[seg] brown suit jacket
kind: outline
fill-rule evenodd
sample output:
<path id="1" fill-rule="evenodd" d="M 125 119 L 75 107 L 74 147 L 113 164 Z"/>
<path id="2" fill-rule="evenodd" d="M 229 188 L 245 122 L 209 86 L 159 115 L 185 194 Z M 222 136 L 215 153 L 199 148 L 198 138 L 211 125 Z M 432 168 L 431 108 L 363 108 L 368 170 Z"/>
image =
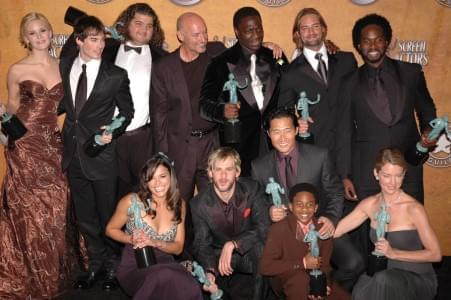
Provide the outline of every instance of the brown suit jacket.
<path id="1" fill-rule="evenodd" d="M 271 283 L 274 290 L 277 294 L 284 294 L 290 299 L 290 295 L 295 295 L 297 299 L 307 299 L 309 288 L 309 270 L 304 269 L 303 258 L 309 251 L 308 244 L 303 242 L 303 235 L 301 240 L 296 239 L 297 218 L 293 214 L 289 214 L 284 220 L 272 224 L 269 230 L 260 263 L 260 270 L 263 275 L 268 276 L 272 276 Z M 330 286 L 329 276 L 331 271 L 330 260 L 332 249 L 332 239 L 326 240 L 319 240 L 320 251 L 320 255 L 322 259 L 322 264 L 321 268 L 322 272 L 326 274 Z M 314 222 L 318 230 L 319 228 L 315 218 Z"/>
<path id="2" fill-rule="evenodd" d="M 150 108 L 150 114 L 152 126 L 152 133 L 154 141 L 154 152 L 165 152 L 170 158 L 174 160 L 176 169 L 182 166 L 185 158 L 185 144 L 190 136 L 192 129 L 192 115 L 190 98 L 180 59 L 179 48 L 173 52 L 161 58 L 153 66 L 151 83 Z M 210 58 L 218 52 L 217 47 L 217 43 L 209 43 L 207 46 L 207 54 Z M 205 64 L 205 70 L 209 64 Z"/>

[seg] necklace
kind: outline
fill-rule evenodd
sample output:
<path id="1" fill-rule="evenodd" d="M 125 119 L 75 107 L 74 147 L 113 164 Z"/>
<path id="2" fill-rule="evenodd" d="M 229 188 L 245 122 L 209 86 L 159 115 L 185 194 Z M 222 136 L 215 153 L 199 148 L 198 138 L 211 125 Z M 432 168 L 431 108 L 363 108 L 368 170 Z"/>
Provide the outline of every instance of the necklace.
<path id="1" fill-rule="evenodd" d="M 382 192 L 381 193 L 381 197 L 383 202 L 383 204 L 384 202 L 387 207 L 393 206 L 391 205 L 399 203 L 401 196 L 403 193 L 403 192 L 401 189 L 396 199 L 388 203 L 385 199 L 385 198 Z"/>

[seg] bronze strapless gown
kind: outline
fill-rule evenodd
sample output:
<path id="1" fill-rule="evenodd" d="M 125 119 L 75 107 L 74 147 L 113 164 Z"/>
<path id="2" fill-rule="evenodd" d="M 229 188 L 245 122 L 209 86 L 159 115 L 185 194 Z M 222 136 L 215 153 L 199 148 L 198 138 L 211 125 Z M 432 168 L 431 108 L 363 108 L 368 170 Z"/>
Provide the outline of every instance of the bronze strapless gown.
<path id="1" fill-rule="evenodd" d="M 74 235 L 69 221 L 69 194 L 66 178 L 61 169 L 62 143 L 57 121 L 56 108 L 63 95 L 63 88 L 61 82 L 49 89 L 34 81 L 27 80 L 20 83 L 20 106 L 16 114 L 29 131 L 23 137 L 6 147 L 5 152 L 7 167 L 0 195 L 0 299 L 50 299 L 61 293 L 76 262 L 72 240 Z"/>

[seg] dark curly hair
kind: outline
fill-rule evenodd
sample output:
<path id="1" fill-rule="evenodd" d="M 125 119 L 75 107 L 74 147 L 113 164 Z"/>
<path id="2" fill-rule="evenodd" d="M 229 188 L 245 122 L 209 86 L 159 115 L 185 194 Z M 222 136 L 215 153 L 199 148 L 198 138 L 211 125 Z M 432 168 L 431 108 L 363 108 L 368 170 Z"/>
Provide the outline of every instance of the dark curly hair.
<path id="1" fill-rule="evenodd" d="M 353 45 L 356 50 L 359 51 L 358 46 L 360 42 L 361 37 L 361 33 L 364 28 L 369 25 L 376 25 L 381 27 L 383 31 L 384 36 L 388 44 L 390 44 L 392 37 L 392 29 L 389 22 L 385 17 L 375 14 L 369 14 L 358 20 L 355 22 L 352 32 Z"/>
<path id="2" fill-rule="evenodd" d="M 150 207 L 150 202 L 152 202 L 152 195 L 148 187 L 148 183 L 153 177 L 158 167 L 163 166 L 167 168 L 170 174 L 170 186 L 166 196 L 166 203 L 168 209 L 174 212 L 174 216 L 173 221 L 180 223 L 181 221 L 182 201 L 178 187 L 175 171 L 173 167 L 173 164 L 166 155 L 162 153 L 158 153 L 148 160 L 145 164 L 140 173 L 140 178 L 139 189 L 137 193 L 147 211 L 149 211 L 149 215 L 153 218 L 155 218 L 157 212 Z"/>
<path id="3" fill-rule="evenodd" d="M 241 8 L 237 10 L 234 14 L 233 19 L 233 25 L 235 29 L 238 29 L 241 22 L 244 18 L 253 16 L 257 17 L 261 19 L 261 16 L 257 9 L 256 9 L 253 7 L 241 7 Z"/>
<path id="4" fill-rule="evenodd" d="M 122 23 L 123 25 L 117 28 L 120 33 L 125 36 L 126 41 L 130 39 L 128 32 L 128 27 L 131 21 L 135 16 L 136 12 L 137 13 L 149 16 L 153 18 L 153 33 L 150 42 L 151 45 L 158 48 L 162 48 L 165 38 L 164 32 L 161 27 L 159 19 L 155 11 L 148 4 L 144 3 L 136 3 L 129 6 L 120 14 L 115 23 Z"/>

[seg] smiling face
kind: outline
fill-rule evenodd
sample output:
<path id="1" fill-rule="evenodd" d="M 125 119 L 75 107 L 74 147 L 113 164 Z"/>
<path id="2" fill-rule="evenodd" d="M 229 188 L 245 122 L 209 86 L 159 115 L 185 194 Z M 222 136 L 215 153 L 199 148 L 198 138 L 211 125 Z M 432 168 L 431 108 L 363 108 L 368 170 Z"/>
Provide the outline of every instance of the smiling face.
<path id="1" fill-rule="evenodd" d="M 385 56 L 386 50 L 388 46 L 388 42 L 385 37 L 382 27 L 372 24 L 363 28 L 361 32 L 361 37 L 358 46 L 361 55 L 365 62 L 373 66 L 374 67 L 378 67 L 382 62 Z"/>
<path id="2" fill-rule="evenodd" d="M 379 184 L 383 193 L 387 195 L 393 195 L 399 192 L 402 185 L 405 173 L 405 169 L 401 166 L 389 163 L 385 163 L 378 172 L 375 168 L 373 172 L 376 178 L 379 178 Z"/>
<path id="3" fill-rule="evenodd" d="M 29 22 L 25 27 L 23 39 L 30 49 L 43 50 L 47 50 L 50 46 L 52 36 L 52 32 L 48 24 L 42 20 L 37 19 Z"/>
<path id="4" fill-rule="evenodd" d="M 137 46 L 145 45 L 149 43 L 151 39 L 153 34 L 153 30 L 154 20 L 152 16 L 147 15 L 139 13 L 136 13 L 132 20 L 130 22 L 127 29 L 128 31 L 128 35 L 130 42 Z"/>
<path id="5" fill-rule="evenodd" d="M 315 200 L 314 195 L 306 191 L 298 192 L 294 197 L 292 201 L 289 205 L 289 209 L 293 214 L 302 224 L 307 225 L 312 219 L 317 210 L 318 206 Z"/>
<path id="6" fill-rule="evenodd" d="M 182 18 L 179 30 L 177 32 L 177 38 L 181 41 L 183 49 L 188 52 L 195 56 L 205 52 L 208 39 L 208 34 L 206 25 L 204 21 L 201 17 L 194 14 L 190 14 Z"/>
<path id="7" fill-rule="evenodd" d="M 233 191 L 234 187 L 235 187 L 235 183 L 240 174 L 240 172 L 237 168 L 234 161 L 233 157 L 230 156 L 225 159 L 221 160 L 221 159 L 216 160 L 213 165 L 211 169 L 209 169 L 208 173 L 213 183 L 215 191 L 219 194 L 222 193 L 227 193 Z"/>
<path id="8" fill-rule="evenodd" d="M 323 43 L 326 36 L 327 32 L 326 28 L 321 24 L 319 16 L 312 14 L 308 14 L 304 16 L 299 20 L 299 35 L 304 47 L 316 51 L 320 49 Z"/>
<path id="9" fill-rule="evenodd" d="M 294 149 L 296 141 L 296 136 L 298 132 L 297 127 L 295 127 L 291 118 L 287 117 L 283 117 L 279 118 L 275 118 L 270 121 L 270 126 L 268 132 L 271 142 L 273 146 L 277 151 L 283 155 L 287 155 Z"/>
<path id="10" fill-rule="evenodd" d="M 83 60 L 87 62 L 93 59 L 100 59 L 105 45 L 105 34 L 101 31 L 96 32 L 90 32 L 84 40 L 76 38 L 76 42 L 78 46 L 80 51 L 80 55 Z"/>
<path id="11" fill-rule="evenodd" d="M 257 16 L 249 16 L 242 19 L 239 24 L 238 28 L 234 29 L 236 36 L 238 40 L 241 45 L 249 50 L 254 54 L 262 45 L 264 34 L 261 18 Z"/>
<path id="12" fill-rule="evenodd" d="M 161 164 L 156 168 L 151 180 L 147 184 L 153 199 L 158 200 L 163 200 L 167 197 L 171 182 L 171 178 L 170 173 L 167 167 Z"/>

